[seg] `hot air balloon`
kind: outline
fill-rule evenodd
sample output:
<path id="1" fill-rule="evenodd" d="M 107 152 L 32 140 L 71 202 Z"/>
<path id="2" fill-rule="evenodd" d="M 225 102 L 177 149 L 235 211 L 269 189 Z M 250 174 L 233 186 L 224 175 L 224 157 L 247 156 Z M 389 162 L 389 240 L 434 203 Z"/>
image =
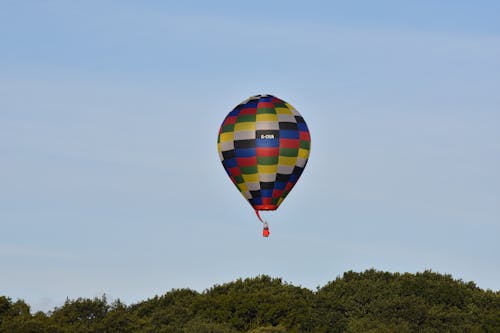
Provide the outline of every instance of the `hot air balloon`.
<path id="1" fill-rule="evenodd" d="M 263 237 L 267 237 L 269 232 L 267 223 L 260 216 L 259 211 L 272 211 L 277 209 L 295 185 L 302 173 L 307 163 L 310 151 L 310 134 L 304 119 L 296 109 L 288 103 L 272 95 L 255 95 L 237 105 L 225 118 L 219 130 L 218 139 L 218 152 L 224 168 L 232 181 L 246 200 L 250 203 L 259 219 L 264 225 Z"/>

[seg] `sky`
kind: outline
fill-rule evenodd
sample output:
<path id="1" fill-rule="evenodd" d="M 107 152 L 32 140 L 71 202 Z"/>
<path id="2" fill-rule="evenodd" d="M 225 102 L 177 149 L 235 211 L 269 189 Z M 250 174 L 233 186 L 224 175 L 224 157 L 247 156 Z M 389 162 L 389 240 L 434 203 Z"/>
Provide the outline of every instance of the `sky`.
<path id="1" fill-rule="evenodd" d="M 416 273 L 427 269 L 472 282 L 484 289 L 500 290 L 500 26 L 498 1 L 254 1 L 250 3 L 230 1 L 28 1 L 0 0 L 0 295 L 27 301 L 34 311 L 48 311 L 63 304 L 66 298 L 106 296 L 132 304 L 179 287 L 203 290 L 232 280 L 266 274 L 314 290 L 348 271 L 378 270 Z M 254 94 L 272 94 L 292 104 L 303 115 L 311 132 L 312 148 L 309 162 L 299 182 L 277 211 L 264 214 L 271 226 L 271 238 L 264 239 L 254 212 L 228 178 L 217 155 L 217 133 L 224 117 L 239 103 Z"/>

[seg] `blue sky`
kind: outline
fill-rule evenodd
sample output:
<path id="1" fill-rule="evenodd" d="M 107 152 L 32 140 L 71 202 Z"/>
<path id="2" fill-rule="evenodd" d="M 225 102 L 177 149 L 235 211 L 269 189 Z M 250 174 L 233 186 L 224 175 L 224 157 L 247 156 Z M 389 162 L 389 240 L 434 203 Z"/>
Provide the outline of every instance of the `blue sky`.
<path id="1" fill-rule="evenodd" d="M 500 289 L 500 93 L 500 4 L 496 1 L 349 1 L 253 1 L 251 6 L 230 1 L 3 1 L 0 5 L 0 295 L 25 299 L 36 310 L 49 310 L 70 298 L 106 295 L 131 303 L 183 286 L 199 290 L 242 277 L 268 274 L 314 290 L 347 270 L 376 269 L 411 273 L 428 269 L 476 282 L 482 288 Z M 218 159 L 216 140 L 219 125 L 230 110 L 247 97 L 259 93 L 271 93 L 294 105 L 303 115 L 312 133 L 312 149 L 309 164 L 296 187 L 277 212 L 267 214 L 272 233 L 268 240 L 260 237 L 261 228 L 252 210 L 227 177 Z"/>

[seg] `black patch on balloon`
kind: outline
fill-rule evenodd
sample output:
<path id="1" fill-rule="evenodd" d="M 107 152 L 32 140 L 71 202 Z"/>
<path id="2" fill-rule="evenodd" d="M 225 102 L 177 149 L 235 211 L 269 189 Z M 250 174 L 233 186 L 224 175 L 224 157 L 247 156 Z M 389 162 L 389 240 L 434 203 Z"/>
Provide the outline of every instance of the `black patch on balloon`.
<path id="1" fill-rule="evenodd" d="M 256 147 L 256 143 L 255 139 L 251 139 L 247 140 L 235 140 L 234 143 L 234 147 L 235 149 L 250 148 L 254 148 Z"/>
<path id="2" fill-rule="evenodd" d="M 260 190 L 255 190 L 257 191 L 250 191 L 250 193 L 253 199 L 254 198 L 261 197 L 261 193 Z"/>
<path id="3" fill-rule="evenodd" d="M 279 173 L 277 173 L 276 178 L 276 182 L 288 182 L 288 181 L 290 177 L 290 175 L 286 175 Z"/>
<path id="4" fill-rule="evenodd" d="M 279 126 L 280 130 L 298 130 L 298 126 L 297 123 L 291 122 L 279 122 Z"/>
<path id="5" fill-rule="evenodd" d="M 229 150 L 227 151 L 223 151 L 222 153 L 222 157 L 223 155 L 224 160 L 227 160 L 235 157 L 235 151 L 233 150 Z"/>
<path id="6" fill-rule="evenodd" d="M 299 123 L 305 123 L 305 122 L 302 116 L 295 116 L 295 118 L 298 124 Z"/>
<path id="7" fill-rule="evenodd" d="M 267 190 L 272 189 L 274 189 L 274 182 L 260 182 L 260 187 L 262 190 L 267 189 Z"/>
<path id="8" fill-rule="evenodd" d="M 259 139 L 279 139 L 279 130 L 257 130 L 256 133 L 256 138 Z"/>

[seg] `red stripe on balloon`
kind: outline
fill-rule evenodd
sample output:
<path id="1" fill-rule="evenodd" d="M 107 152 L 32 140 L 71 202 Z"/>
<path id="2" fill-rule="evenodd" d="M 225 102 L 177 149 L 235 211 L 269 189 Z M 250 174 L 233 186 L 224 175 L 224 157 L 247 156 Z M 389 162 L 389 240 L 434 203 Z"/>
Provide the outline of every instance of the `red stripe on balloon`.
<path id="1" fill-rule="evenodd" d="M 310 141 L 310 134 L 309 132 L 301 131 L 299 136 L 300 140 L 306 141 Z"/>
<path id="2" fill-rule="evenodd" d="M 244 108 L 246 109 L 242 109 L 239 111 L 239 115 L 251 115 L 256 114 L 257 110 L 256 108 Z"/>
<path id="3" fill-rule="evenodd" d="M 225 122 L 224 120 L 223 126 L 226 125 L 231 124 L 235 124 L 237 119 L 237 116 L 228 116 L 227 118 L 226 116 Z"/>
<path id="4" fill-rule="evenodd" d="M 274 108 L 274 104 L 271 102 L 259 102 L 257 107 L 260 108 Z"/>
<path id="5" fill-rule="evenodd" d="M 277 198 L 281 197 L 281 196 L 283 192 L 283 190 L 280 190 L 274 189 L 272 195 L 273 198 Z"/>
<path id="6" fill-rule="evenodd" d="M 264 156 L 279 156 L 279 148 L 275 147 L 264 147 L 260 148 L 258 146 L 256 149 L 256 155 L 259 156 L 263 157 Z"/>
<path id="7" fill-rule="evenodd" d="M 237 176 L 241 175 L 241 172 L 239 167 L 234 167 L 229 169 L 229 173 L 233 176 Z"/>
<path id="8" fill-rule="evenodd" d="M 254 157 L 246 157 L 236 158 L 236 159 L 238 166 L 244 166 L 244 167 L 248 166 L 252 166 L 257 165 L 257 159 L 254 155 Z"/>
<path id="9" fill-rule="evenodd" d="M 272 203 L 272 198 L 263 197 L 262 200 L 262 204 L 265 205 L 271 205 Z"/>
<path id="10" fill-rule="evenodd" d="M 280 139 L 280 148 L 299 148 L 300 146 L 300 140 L 298 139 L 282 139 L 284 138 Z"/>

